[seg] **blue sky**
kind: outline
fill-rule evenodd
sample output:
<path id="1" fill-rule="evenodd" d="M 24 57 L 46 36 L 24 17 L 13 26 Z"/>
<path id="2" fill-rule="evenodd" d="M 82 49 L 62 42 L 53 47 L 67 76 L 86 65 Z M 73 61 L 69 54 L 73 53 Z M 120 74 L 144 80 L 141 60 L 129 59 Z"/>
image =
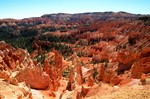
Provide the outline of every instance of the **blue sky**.
<path id="1" fill-rule="evenodd" d="M 0 19 L 5 18 L 12 18 L 19 19 L 31 17 L 38 17 L 44 14 L 59 13 L 74 13 L 91 12 L 99 12 L 112 11 L 116 12 L 121 11 L 138 14 L 150 14 L 150 0 L 0 0 Z"/>

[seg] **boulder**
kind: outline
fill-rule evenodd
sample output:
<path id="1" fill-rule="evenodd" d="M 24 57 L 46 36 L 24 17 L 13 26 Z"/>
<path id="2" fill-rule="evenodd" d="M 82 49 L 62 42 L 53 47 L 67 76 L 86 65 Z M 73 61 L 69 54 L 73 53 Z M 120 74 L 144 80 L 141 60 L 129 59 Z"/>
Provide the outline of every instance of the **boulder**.
<path id="1" fill-rule="evenodd" d="M 30 85 L 31 88 L 41 90 L 47 89 L 49 86 L 49 76 L 47 75 L 43 72 L 42 72 L 41 68 L 37 67 L 33 67 L 31 68 L 26 68 L 18 73 L 15 78 L 19 81 L 17 82 L 26 82 L 26 84 Z"/>

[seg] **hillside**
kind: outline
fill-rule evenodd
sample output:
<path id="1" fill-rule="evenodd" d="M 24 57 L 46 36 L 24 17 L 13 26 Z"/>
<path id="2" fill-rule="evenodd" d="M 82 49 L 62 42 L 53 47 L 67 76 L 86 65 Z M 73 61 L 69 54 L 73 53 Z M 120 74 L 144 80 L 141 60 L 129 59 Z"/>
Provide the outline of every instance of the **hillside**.
<path id="1" fill-rule="evenodd" d="M 142 16 L 142 15 L 131 14 L 126 12 L 121 12 L 122 11 L 118 12 L 114 13 L 116 12 L 92 12 L 86 13 L 70 14 L 65 13 L 51 14 L 46 14 L 40 17 L 45 18 L 49 18 L 54 21 L 57 20 L 63 20 L 65 22 L 72 22 L 82 20 L 87 20 L 91 21 L 96 20 L 116 20 L 114 21 L 118 20 L 125 19 L 127 20 L 132 18 L 136 18 Z"/>
<path id="2" fill-rule="evenodd" d="M 150 16 L 148 15 L 131 14 L 126 12 L 95 12 L 91 13 L 67 14 L 66 13 L 50 14 L 46 14 L 40 17 L 28 18 L 20 20 L 10 19 L 1 19 L 0 22 L 0 89 L 0 98 L 5 99 L 12 97 L 22 99 L 68 99 L 113 99 L 125 99 L 129 98 L 136 99 L 149 99 L 150 97 L 150 59 Z M 22 90 L 20 91 L 14 91 L 16 90 Z"/>

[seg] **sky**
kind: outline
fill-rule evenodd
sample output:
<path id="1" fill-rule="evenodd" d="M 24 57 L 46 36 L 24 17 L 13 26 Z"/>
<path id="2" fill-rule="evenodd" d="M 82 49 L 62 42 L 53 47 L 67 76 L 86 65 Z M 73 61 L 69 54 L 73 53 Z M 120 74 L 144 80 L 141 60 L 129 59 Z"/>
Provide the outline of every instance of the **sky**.
<path id="1" fill-rule="evenodd" d="M 150 14 L 150 0 L 0 0 L 0 19 L 6 18 L 10 18 L 19 19 L 33 17 L 39 17 L 43 15 L 43 14 L 62 13 L 74 13 L 93 12 L 99 12 L 112 11 L 114 12 L 123 11 L 136 14 Z"/>

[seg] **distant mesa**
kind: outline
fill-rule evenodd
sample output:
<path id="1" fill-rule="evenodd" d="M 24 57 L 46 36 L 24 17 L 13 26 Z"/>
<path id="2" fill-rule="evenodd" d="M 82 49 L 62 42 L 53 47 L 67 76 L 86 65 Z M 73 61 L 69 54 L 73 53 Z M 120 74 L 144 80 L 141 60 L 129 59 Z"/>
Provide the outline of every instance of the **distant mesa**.
<path id="1" fill-rule="evenodd" d="M 76 20 L 87 17 L 87 15 L 89 19 L 97 18 L 101 20 L 108 20 L 106 19 L 113 20 L 118 20 L 118 18 L 120 19 L 124 18 L 122 19 L 128 19 L 138 17 L 145 16 L 146 14 L 145 15 L 143 14 L 144 15 L 141 14 L 134 14 L 122 11 L 117 12 L 108 11 L 104 12 L 93 12 L 77 13 L 73 14 L 67 13 L 57 13 L 49 14 L 45 14 L 39 17 L 38 16 L 36 17 L 23 18 L 25 19 L 29 19 L 44 18 L 48 18 L 54 20 L 62 18 L 66 23 L 66 21 L 69 22 L 73 20 Z M 4 19 L 15 20 L 12 18 L 6 18 Z M 150 15 L 147 14 L 149 17 Z"/>

